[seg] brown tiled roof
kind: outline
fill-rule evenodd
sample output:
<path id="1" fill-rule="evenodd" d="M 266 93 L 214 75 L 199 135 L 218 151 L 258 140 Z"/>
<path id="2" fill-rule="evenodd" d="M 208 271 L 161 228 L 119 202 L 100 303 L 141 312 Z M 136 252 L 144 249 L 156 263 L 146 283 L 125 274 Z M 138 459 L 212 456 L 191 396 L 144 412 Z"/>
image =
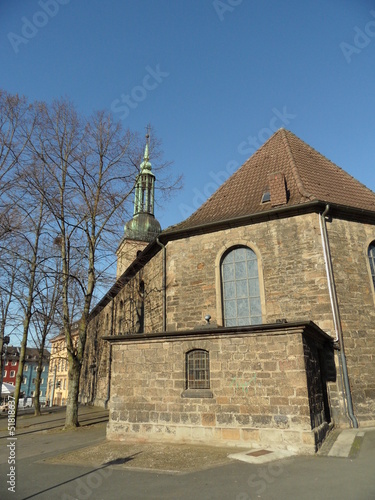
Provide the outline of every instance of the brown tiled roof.
<path id="1" fill-rule="evenodd" d="M 248 216 L 271 210 L 273 204 L 261 202 L 263 194 L 270 188 L 270 175 L 277 173 L 284 174 L 287 192 L 287 202 L 282 207 L 291 207 L 314 201 L 318 201 L 351 207 L 375 212 L 375 193 L 362 184 L 289 131 L 281 128 L 223 184 L 202 206 L 187 219 L 181 223 L 166 230 L 166 234 L 170 231 L 189 229 L 204 224 L 218 222 L 244 216 Z"/>

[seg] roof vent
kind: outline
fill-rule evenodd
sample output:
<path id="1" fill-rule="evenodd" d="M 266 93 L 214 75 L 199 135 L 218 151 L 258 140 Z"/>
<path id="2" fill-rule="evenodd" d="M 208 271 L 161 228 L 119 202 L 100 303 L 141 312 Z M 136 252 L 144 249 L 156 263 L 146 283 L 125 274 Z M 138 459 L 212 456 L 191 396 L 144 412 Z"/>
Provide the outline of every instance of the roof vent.
<path id="1" fill-rule="evenodd" d="M 271 194 L 267 187 L 266 189 L 268 189 L 263 193 L 262 197 L 261 202 L 262 203 L 270 202 L 271 200 Z"/>

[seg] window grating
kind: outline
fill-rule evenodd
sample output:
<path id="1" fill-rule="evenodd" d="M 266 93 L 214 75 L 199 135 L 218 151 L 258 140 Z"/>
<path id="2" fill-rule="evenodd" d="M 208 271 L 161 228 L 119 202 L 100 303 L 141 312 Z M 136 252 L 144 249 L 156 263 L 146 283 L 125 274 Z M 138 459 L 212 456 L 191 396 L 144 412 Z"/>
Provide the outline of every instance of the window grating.
<path id="1" fill-rule="evenodd" d="M 209 353 L 204 350 L 194 350 L 187 353 L 187 389 L 209 389 L 210 385 L 209 372 Z"/>

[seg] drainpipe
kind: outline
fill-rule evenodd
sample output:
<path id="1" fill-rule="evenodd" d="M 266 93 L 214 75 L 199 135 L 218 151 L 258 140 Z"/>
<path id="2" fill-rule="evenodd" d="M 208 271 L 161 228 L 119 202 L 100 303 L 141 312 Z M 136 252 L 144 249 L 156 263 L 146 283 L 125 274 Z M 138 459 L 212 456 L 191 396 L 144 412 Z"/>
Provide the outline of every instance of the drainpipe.
<path id="1" fill-rule="evenodd" d="M 337 294 L 335 286 L 332 262 L 326 223 L 326 216 L 330 208 L 331 207 L 327 204 L 323 213 L 319 215 L 320 228 L 321 232 L 324 257 L 328 282 L 328 286 L 336 335 L 335 340 L 338 344 L 341 362 L 343 378 L 346 396 L 348 414 L 354 428 L 358 428 L 358 422 L 354 414 L 350 387 L 345 354 L 344 349 L 343 336 Z"/>
<path id="2" fill-rule="evenodd" d="M 112 344 L 110 341 L 109 346 L 109 358 L 108 362 L 109 364 L 108 375 L 107 390 L 107 394 L 106 398 L 104 402 L 104 406 L 107 410 L 108 406 L 108 403 L 110 399 L 111 374 L 112 368 Z M 111 317 L 110 331 L 109 334 L 113 336 L 114 309 L 114 302 L 112 298 Z"/>
<path id="3" fill-rule="evenodd" d="M 56 364 L 54 368 L 54 373 L 53 378 L 52 387 L 50 395 L 50 407 L 54 406 L 53 405 L 54 399 L 54 394 L 56 382 L 56 378 L 57 366 Z"/>
<path id="4" fill-rule="evenodd" d="M 112 344 L 110 341 L 109 350 L 109 358 L 108 362 L 109 364 L 108 379 L 107 390 L 107 394 L 106 398 L 104 402 L 104 408 L 106 409 L 108 408 L 108 404 L 110 397 L 111 376 L 112 360 Z"/>
<path id="5" fill-rule="evenodd" d="M 166 332 L 166 246 L 160 242 L 159 238 L 157 236 L 156 240 L 156 243 L 161 247 L 163 252 L 162 277 L 162 282 L 163 302 L 163 332 Z"/>

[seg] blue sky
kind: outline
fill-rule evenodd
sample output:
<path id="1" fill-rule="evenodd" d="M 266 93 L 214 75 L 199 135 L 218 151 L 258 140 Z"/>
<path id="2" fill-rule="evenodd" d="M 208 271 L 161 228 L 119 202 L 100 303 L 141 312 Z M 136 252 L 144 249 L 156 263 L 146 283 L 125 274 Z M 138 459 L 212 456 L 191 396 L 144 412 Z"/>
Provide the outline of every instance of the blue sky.
<path id="1" fill-rule="evenodd" d="M 125 126 L 143 133 L 147 124 L 151 122 L 162 141 L 166 159 L 174 162 L 173 170 L 184 175 L 184 187 L 167 205 L 156 207 L 156 215 L 164 228 L 183 219 L 201 204 L 236 167 L 241 165 L 268 137 L 270 128 L 286 127 L 373 190 L 375 186 L 374 164 L 375 154 L 375 2 L 367 0 L 133 0 L 2 0 L 0 4 L 0 87 L 10 92 L 24 94 L 31 100 L 47 100 L 67 96 L 87 115 L 98 109 L 110 109 Z"/>

